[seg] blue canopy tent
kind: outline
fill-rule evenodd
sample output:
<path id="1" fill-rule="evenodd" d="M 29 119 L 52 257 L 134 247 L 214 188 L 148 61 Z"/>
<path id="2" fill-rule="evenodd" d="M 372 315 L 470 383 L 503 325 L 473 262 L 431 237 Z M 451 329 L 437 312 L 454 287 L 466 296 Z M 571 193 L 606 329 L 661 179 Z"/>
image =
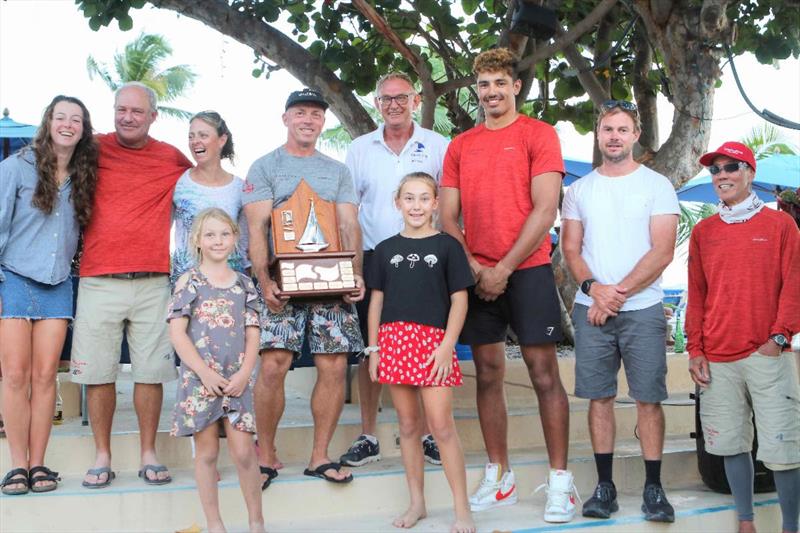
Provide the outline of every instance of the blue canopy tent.
<path id="1" fill-rule="evenodd" d="M 36 132 L 37 128 L 36 126 L 29 125 L 16 122 L 10 118 L 8 109 L 3 109 L 3 117 L 0 121 L 0 155 L 0 160 L 3 160 L 24 146 L 30 143 Z"/>
<path id="2" fill-rule="evenodd" d="M 568 186 L 578 179 L 588 174 L 593 169 L 591 162 L 573 160 L 565 159 L 564 161 L 566 174 L 565 175 L 562 182 L 563 186 Z"/>
<path id="3" fill-rule="evenodd" d="M 779 189 L 797 189 L 800 185 L 800 155 L 792 155 L 776 154 L 756 162 L 756 174 L 752 189 L 762 201 L 771 202 L 776 201 L 775 195 Z M 718 198 L 713 188 L 710 175 L 695 177 L 687 182 L 677 193 L 679 200 L 708 203 L 718 203 Z"/>

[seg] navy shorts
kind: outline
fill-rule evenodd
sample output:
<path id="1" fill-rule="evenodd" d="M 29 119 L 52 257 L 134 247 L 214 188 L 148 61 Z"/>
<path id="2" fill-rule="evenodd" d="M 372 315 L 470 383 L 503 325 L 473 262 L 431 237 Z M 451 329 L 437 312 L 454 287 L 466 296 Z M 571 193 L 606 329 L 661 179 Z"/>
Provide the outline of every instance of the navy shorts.
<path id="1" fill-rule="evenodd" d="M 55 285 L 41 283 L 7 270 L 2 270 L 6 280 L 0 283 L 0 300 L 2 300 L 2 312 L 0 318 L 22 318 L 31 320 L 54 319 L 73 320 L 73 292 L 72 283 L 69 277 L 62 282 Z"/>
<path id="2" fill-rule="evenodd" d="M 587 320 L 588 306 L 575 304 L 572 317 L 575 330 L 576 363 L 575 368 L 575 395 L 582 398 L 597 399 L 615 397 L 617 393 L 617 375 L 622 361 L 624 365 L 630 397 L 641 402 L 657 403 L 667 399 L 666 376 L 667 371 L 666 352 L 666 320 L 661 302 L 645 309 L 620 312 L 617 317 L 610 317 L 602 327 L 591 326 Z"/>
<path id="3" fill-rule="evenodd" d="M 506 291 L 495 300 L 488 302 L 477 297 L 473 287 L 469 289 L 469 305 L 467 317 L 459 340 L 461 344 L 475 345 L 490 344 L 505 341 L 509 325 L 516 335 L 520 344 L 524 346 L 555 343 L 560 342 L 563 338 L 559 300 L 551 264 L 514 271 L 509 278 Z"/>

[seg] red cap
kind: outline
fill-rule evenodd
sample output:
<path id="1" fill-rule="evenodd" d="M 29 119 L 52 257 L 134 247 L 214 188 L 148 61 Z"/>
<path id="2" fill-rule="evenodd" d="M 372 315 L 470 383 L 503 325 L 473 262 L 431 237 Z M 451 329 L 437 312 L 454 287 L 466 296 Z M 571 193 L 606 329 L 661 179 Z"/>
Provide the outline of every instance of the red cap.
<path id="1" fill-rule="evenodd" d="M 751 149 L 744 144 L 737 142 L 730 141 L 723 144 L 715 151 L 704 154 L 699 161 L 701 165 L 707 167 L 713 164 L 713 160 L 719 156 L 726 156 L 736 160 L 746 162 L 754 171 L 756 168 L 756 163 L 754 155 Z"/>

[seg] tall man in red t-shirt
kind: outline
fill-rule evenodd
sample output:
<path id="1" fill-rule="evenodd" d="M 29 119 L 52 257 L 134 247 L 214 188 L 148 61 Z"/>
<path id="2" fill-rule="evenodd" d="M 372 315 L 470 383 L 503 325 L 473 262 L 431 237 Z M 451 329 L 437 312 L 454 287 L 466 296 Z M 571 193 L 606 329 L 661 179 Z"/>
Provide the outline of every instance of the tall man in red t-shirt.
<path id="1" fill-rule="evenodd" d="M 83 484 L 87 488 L 103 488 L 112 482 L 110 436 L 116 401 L 116 379 L 123 333 L 127 334 L 134 384 L 134 405 L 139 423 L 141 460 L 139 476 L 148 484 L 163 484 L 171 481 L 167 468 L 159 463 L 156 455 L 155 440 L 162 403 L 163 383 L 177 377 L 166 325 L 165 314 L 169 297 L 169 236 L 173 190 L 178 178 L 192 163 L 174 146 L 149 138 L 149 128 L 157 117 L 155 92 L 142 84 L 132 81 L 118 89 L 115 95 L 115 133 L 99 135 L 98 180 L 91 222 L 85 232 L 71 362 L 72 381 L 88 385 L 88 408 L 96 449 L 95 465 L 87 471 Z"/>
<path id="2" fill-rule="evenodd" d="M 701 156 L 700 163 L 709 169 L 714 189 L 720 200 L 719 213 L 698 223 L 690 238 L 686 327 L 691 377 L 700 387 L 700 416 L 707 452 L 724 457 L 724 468 L 735 502 L 741 533 L 754 531 L 752 445 L 754 412 L 758 441 L 757 457 L 773 472 L 783 519 L 783 532 L 797 532 L 800 509 L 800 389 L 792 352 L 788 351 L 790 338 L 800 330 L 800 235 L 792 218 L 785 213 L 768 208 L 751 189 L 756 172 L 756 161 L 751 150 L 741 142 L 726 142 L 719 149 Z"/>
<path id="3" fill-rule="evenodd" d="M 567 467 L 569 403 L 558 372 L 555 345 L 562 337 L 559 302 L 550 261 L 550 241 L 548 233 L 555 220 L 564 168 L 558 136 L 552 126 L 517 113 L 514 100 L 522 85 L 516 77 L 514 56 L 505 48 L 483 52 L 474 62 L 478 94 L 486 119 L 484 123 L 456 137 L 450 145 L 444 163 L 440 208 L 443 229 L 463 243 L 477 283 L 470 297 L 468 314 L 460 342 L 471 345 L 477 373 L 477 401 L 479 418 L 489 460 L 479 489 L 469 498 L 473 512 L 517 502 L 514 475 L 509 466 L 507 439 L 507 417 L 504 390 L 506 329 L 510 324 L 518 338 L 540 406 L 540 413 L 550 464 L 545 521 L 568 522 L 574 515 L 573 478 Z M 458 221 L 463 214 L 463 233 Z"/>

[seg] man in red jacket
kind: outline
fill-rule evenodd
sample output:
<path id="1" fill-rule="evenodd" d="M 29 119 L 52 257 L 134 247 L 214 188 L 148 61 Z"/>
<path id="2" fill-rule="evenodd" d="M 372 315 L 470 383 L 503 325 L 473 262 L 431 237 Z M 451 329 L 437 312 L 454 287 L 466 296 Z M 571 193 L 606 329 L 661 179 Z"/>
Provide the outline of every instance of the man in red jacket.
<path id="1" fill-rule="evenodd" d="M 800 234 L 790 216 L 767 207 L 751 190 L 757 164 L 751 150 L 741 143 L 726 142 L 718 149 L 702 156 L 700 161 L 711 173 L 713 186 L 720 199 L 719 214 L 699 222 L 691 235 L 689 255 L 689 295 L 686 326 L 692 379 L 700 386 L 700 413 L 706 448 L 711 454 L 723 456 L 726 475 L 736 503 L 740 532 L 754 531 L 753 510 L 752 418 L 754 412 L 758 438 L 758 459 L 773 471 L 782 513 L 784 532 L 797 532 L 800 503 L 800 389 L 792 354 L 788 350 L 791 337 L 800 330 Z"/>
<path id="2" fill-rule="evenodd" d="M 157 117 L 155 92 L 141 83 L 129 82 L 115 93 L 115 132 L 99 135 L 98 179 L 91 221 L 85 232 L 71 361 L 72 382 L 86 384 L 90 420 L 96 447 L 96 460 L 83 481 L 84 488 L 103 488 L 112 482 L 110 435 L 116 404 L 116 382 L 123 332 L 127 337 L 134 383 L 133 399 L 140 430 L 140 476 L 146 484 L 162 485 L 171 481 L 167 468 L 159 463 L 156 455 L 155 440 L 163 398 L 163 384 L 177 377 L 165 316 L 170 293 L 169 278 L 169 236 L 173 190 L 178 179 L 191 163 L 177 148 L 149 137 L 149 128 Z"/>

